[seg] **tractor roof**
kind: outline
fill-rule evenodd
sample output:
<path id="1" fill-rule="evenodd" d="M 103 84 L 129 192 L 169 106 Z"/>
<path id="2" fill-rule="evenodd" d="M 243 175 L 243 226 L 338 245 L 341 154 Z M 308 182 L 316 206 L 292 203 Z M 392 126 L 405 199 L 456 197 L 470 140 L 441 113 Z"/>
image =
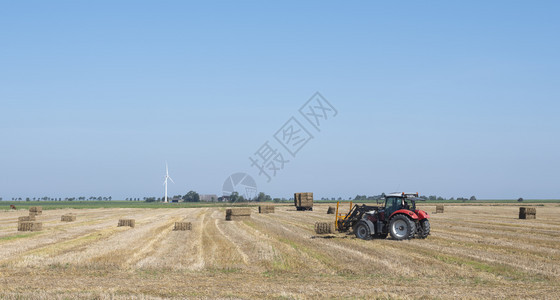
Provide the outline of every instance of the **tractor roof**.
<path id="1" fill-rule="evenodd" d="M 395 192 L 387 195 L 388 196 L 395 197 L 412 198 L 416 198 L 418 197 L 418 193 L 411 193 L 399 192 Z"/>

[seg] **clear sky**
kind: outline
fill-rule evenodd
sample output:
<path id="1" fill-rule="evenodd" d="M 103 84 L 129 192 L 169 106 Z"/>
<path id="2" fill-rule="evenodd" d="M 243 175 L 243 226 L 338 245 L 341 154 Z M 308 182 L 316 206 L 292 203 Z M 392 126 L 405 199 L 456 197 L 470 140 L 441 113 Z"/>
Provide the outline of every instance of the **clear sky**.
<path id="1" fill-rule="evenodd" d="M 406 191 L 450 197 L 507 198 L 560 198 L 560 60 L 560 6 L 557 1 L 401 1 L 391 3 L 362 1 L 0 1 L 0 197 L 50 197 L 109 196 L 114 198 L 162 196 L 166 160 L 175 183 L 168 186 L 171 195 L 194 190 L 204 194 L 220 194 L 225 179 L 234 172 L 246 172 L 256 180 L 259 189 L 276 197 L 290 197 L 295 192 L 314 191 L 315 198 L 379 194 L 383 192 Z M 276 140 L 274 134 L 293 116 L 314 136 L 293 158 Z M 339 112 L 321 123 L 320 133 L 297 111 L 317 91 Z M 269 182 L 249 160 L 267 142 L 288 161 Z"/>

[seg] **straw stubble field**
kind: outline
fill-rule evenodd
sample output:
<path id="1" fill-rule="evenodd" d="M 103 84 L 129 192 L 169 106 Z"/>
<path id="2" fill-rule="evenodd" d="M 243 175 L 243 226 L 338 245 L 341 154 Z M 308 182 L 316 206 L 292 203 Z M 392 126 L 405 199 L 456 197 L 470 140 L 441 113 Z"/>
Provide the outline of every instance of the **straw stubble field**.
<path id="1" fill-rule="evenodd" d="M 273 214 L 259 214 L 254 207 L 250 218 L 239 221 L 225 221 L 225 208 L 46 210 L 40 218 L 44 228 L 38 232 L 17 232 L 17 219 L 28 212 L 20 211 L 0 211 L 0 298 L 65 299 L 69 298 L 146 299 L 169 298 L 327 298 L 331 297 L 372 298 L 560 298 L 560 207 L 557 203 L 538 207 L 537 220 L 518 220 L 518 206 L 445 206 L 445 213 L 432 215 L 432 235 L 425 240 L 395 241 L 389 239 L 364 241 L 345 234 L 338 234 L 333 238 L 325 238 L 314 234 L 314 222 L 331 221 L 334 216 L 325 214 L 329 205 L 315 206 L 312 212 L 297 212 L 294 207 L 278 206 Z M 174 232 L 174 222 L 191 221 L 193 230 Z M 125 218 L 135 219 L 136 227 L 117 227 L 118 220 Z M 60 216 L 72 212 L 79 217 L 73 222 L 60 222 Z M 424 206 L 429 213 L 435 211 L 435 206 Z"/>

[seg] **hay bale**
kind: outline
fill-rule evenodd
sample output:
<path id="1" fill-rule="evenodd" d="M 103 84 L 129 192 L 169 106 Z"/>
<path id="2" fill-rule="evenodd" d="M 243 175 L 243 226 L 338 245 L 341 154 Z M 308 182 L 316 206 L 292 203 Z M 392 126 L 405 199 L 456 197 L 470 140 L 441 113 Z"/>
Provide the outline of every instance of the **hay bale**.
<path id="1" fill-rule="evenodd" d="M 34 215 L 33 216 L 29 215 L 31 216 L 23 216 L 18 218 L 18 222 L 35 221 L 36 219 Z"/>
<path id="2" fill-rule="evenodd" d="M 299 210 L 312 210 L 313 204 L 313 193 L 308 192 L 310 193 L 294 193 L 294 204 L 298 209 Z"/>
<path id="3" fill-rule="evenodd" d="M 532 207 L 520 207 L 519 210 L 519 219 L 536 219 L 536 208 Z"/>
<path id="4" fill-rule="evenodd" d="M 336 212 L 336 208 L 332 206 L 329 206 L 327 212 L 327 214 L 335 214 Z"/>
<path id="5" fill-rule="evenodd" d="M 264 206 L 259 206 L 259 213 L 267 214 L 268 213 L 274 213 L 275 211 L 275 207 L 272 205 L 262 205 Z"/>
<path id="6" fill-rule="evenodd" d="M 36 212 L 29 212 L 29 216 L 36 217 L 34 216 L 40 215 Z"/>
<path id="7" fill-rule="evenodd" d="M 334 229 L 333 223 L 331 222 L 316 222 L 315 225 L 315 230 L 316 234 L 329 234 L 334 232 L 333 227 Z"/>
<path id="8" fill-rule="evenodd" d="M 30 207 L 29 210 L 30 213 L 36 213 L 38 215 L 42 215 L 42 207 L 38 206 L 33 206 L 35 207 Z"/>
<path id="9" fill-rule="evenodd" d="M 118 226 L 119 227 L 126 226 L 134 228 L 135 226 L 135 220 L 133 219 L 119 219 Z"/>
<path id="10" fill-rule="evenodd" d="M 440 204 L 436 205 L 436 213 L 444 213 L 444 206 L 443 204 Z"/>
<path id="11" fill-rule="evenodd" d="M 23 222 L 18 222 L 18 231 L 41 231 L 42 229 L 42 222 L 26 221 L 21 221 Z"/>
<path id="12" fill-rule="evenodd" d="M 230 209 L 226 209 L 226 218 L 224 218 L 228 221 L 235 221 L 249 219 L 251 214 L 251 208 L 228 208 Z"/>
<path id="13" fill-rule="evenodd" d="M 172 230 L 177 231 L 181 231 L 192 230 L 192 226 L 191 222 L 175 222 L 174 229 Z"/>
<path id="14" fill-rule="evenodd" d="M 72 214 L 65 214 L 67 215 L 62 215 L 61 217 L 61 221 L 66 222 L 72 222 L 76 220 L 76 215 Z"/>

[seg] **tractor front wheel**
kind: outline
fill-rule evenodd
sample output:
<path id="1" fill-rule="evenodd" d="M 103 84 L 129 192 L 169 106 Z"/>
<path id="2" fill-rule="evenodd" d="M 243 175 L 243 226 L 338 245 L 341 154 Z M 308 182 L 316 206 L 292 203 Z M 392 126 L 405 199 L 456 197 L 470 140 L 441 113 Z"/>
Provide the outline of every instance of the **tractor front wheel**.
<path id="1" fill-rule="evenodd" d="M 354 231 L 354 233 L 357 238 L 365 240 L 369 240 L 372 238 L 371 233 L 369 228 L 365 222 L 360 222 L 355 226 Z"/>
<path id="2" fill-rule="evenodd" d="M 418 237 L 424 239 L 430 234 L 430 224 L 428 220 L 429 219 L 425 219 L 421 221 L 420 222 L 420 229 L 418 232 Z"/>
<path id="3" fill-rule="evenodd" d="M 416 226 L 414 222 L 406 216 L 400 214 L 393 217 L 390 222 L 389 229 L 392 238 L 396 240 L 402 240 L 409 239 L 413 238 L 416 231 Z"/>

